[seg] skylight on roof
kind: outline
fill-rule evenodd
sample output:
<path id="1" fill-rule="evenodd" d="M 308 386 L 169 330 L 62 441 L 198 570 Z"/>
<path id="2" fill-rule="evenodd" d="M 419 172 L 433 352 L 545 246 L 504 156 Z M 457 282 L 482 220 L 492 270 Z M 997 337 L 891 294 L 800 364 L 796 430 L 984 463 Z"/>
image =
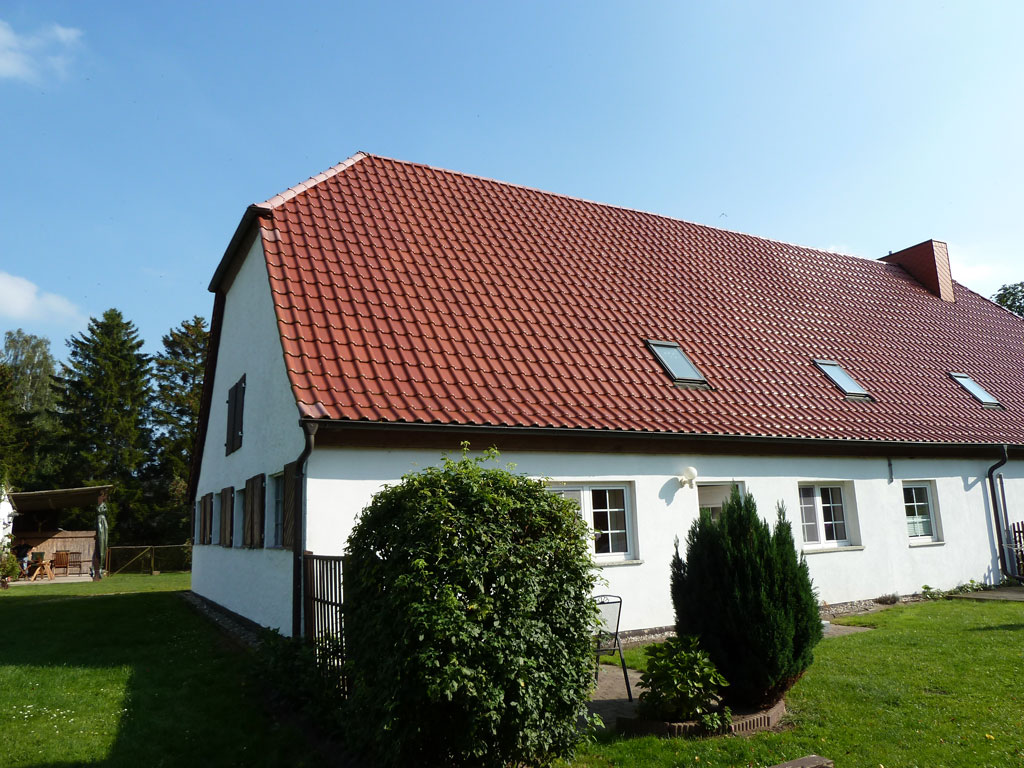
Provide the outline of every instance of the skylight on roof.
<path id="1" fill-rule="evenodd" d="M 995 397 L 988 392 L 976 382 L 967 374 L 951 372 L 950 376 L 974 397 L 981 402 L 983 406 L 990 407 L 1000 407 L 1001 405 Z"/>
<path id="2" fill-rule="evenodd" d="M 707 385 L 706 379 L 685 354 L 677 343 L 672 342 L 647 340 L 647 344 L 660 363 L 676 383 L 696 386 Z"/>
<path id="3" fill-rule="evenodd" d="M 850 398 L 859 399 L 871 399 L 870 395 L 838 362 L 830 360 L 814 359 L 814 364 L 842 391 Z"/>

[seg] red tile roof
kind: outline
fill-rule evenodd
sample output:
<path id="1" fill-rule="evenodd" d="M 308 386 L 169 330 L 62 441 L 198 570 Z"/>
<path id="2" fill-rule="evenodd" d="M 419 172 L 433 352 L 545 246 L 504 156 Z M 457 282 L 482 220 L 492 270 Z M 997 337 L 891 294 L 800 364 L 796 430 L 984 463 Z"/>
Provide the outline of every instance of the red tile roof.
<path id="1" fill-rule="evenodd" d="M 896 441 L 1024 444 L 1024 321 L 956 283 L 954 302 L 941 301 L 897 265 L 825 252 L 419 165 L 361 154 L 256 207 L 288 372 L 300 410 L 312 417 L 340 420 Z M 675 340 L 709 381 L 710 390 L 674 387 L 643 340 Z M 874 398 L 874 402 L 850 402 L 812 363 L 813 357 L 837 360 Z M 1006 407 L 986 410 L 947 375 L 952 371 L 968 373 Z"/>

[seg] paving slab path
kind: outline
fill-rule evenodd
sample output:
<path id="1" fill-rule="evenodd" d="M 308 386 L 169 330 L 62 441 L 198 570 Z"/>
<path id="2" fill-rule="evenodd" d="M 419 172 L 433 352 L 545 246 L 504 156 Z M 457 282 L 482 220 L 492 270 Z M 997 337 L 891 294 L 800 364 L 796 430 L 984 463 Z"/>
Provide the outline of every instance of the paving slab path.
<path id="1" fill-rule="evenodd" d="M 629 702 L 621 667 L 602 663 L 600 668 L 597 687 L 588 706 L 588 713 L 601 715 L 606 730 L 615 730 L 616 718 L 621 717 L 635 717 L 639 691 L 638 685 L 641 672 L 627 668 L 633 700 Z"/>
<path id="2" fill-rule="evenodd" d="M 989 590 L 961 594 L 951 596 L 955 599 L 961 599 L 983 601 L 1001 601 L 1024 602 L 1024 586 L 1007 586 Z"/>

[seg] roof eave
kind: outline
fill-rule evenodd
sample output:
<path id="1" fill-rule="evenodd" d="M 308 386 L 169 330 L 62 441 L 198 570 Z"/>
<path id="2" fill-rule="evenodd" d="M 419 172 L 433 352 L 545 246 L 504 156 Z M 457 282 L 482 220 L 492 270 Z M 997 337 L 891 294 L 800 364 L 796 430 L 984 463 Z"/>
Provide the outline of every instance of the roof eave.
<path id="1" fill-rule="evenodd" d="M 247 208 L 230 241 L 215 271 L 208 288 L 210 292 L 216 293 L 227 275 L 231 273 L 231 268 L 248 236 L 255 221 L 260 218 L 270 216 L 273 209 L 265 203 L 251 205 Z"/>
<path id="2" fill-rule="evenodd" d="M 789 451 L 801 454 L 858 454 L 906 456 L 910 455 L 947 456 L 986 456 L 1000 453 L 1005 446 L 1019 458 L 1024 456 L 1024 445 L 1010 442 L 915 441 L 728 434 L 696 433 L 547 427 L 525 427 L 493 425 L 447 424 L 408 422 L 380 422 L 302 417 L 299 422 L 315 423 L 326 432 L 348 430 L 355 432 L 386 431 L 443 435 L 455 433 L 544 439 L 567 439 L 645 441 L 666 445 L 673 442 L 688 442 L 696 446 L 746 448 L 755 453 L 776 453 Z"/>

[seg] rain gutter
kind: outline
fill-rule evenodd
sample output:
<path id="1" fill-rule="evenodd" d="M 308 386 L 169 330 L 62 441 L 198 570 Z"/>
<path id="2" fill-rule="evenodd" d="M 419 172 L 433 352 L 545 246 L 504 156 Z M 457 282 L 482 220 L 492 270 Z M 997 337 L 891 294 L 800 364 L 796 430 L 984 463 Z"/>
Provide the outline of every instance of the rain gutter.
<path id="1" fill-rule="evenodd" d="M 299 422 L 304 432 L 305 445 L 296 462 L 294 497 L 295 501 L 294 520 L 292 626 L 292 637 L 297 638 L 301 636 L 302 624 L 303 580 L 304 523 L 304 487 L 305 465 L 314 448 L 315 437 L 318 427 L 316 422 L 300 418 Z"/>
<path id="2" fill-rule="evenodd" d="M 1003 524 L 1003 520 L 1005 516 L 1005 495 L 1000 494 L 995 481 L 995 472 L 1009 461 L 1008 445 L 1001 445 L 1002 457 L 988 469 L 987 474 L 995 526 L 996 545 L 999 559 L 1000 571 L 1005 577 L 1024 583 L 1024 577 L 1009 572 L 1005 549 L 1005 538 Z"/>

